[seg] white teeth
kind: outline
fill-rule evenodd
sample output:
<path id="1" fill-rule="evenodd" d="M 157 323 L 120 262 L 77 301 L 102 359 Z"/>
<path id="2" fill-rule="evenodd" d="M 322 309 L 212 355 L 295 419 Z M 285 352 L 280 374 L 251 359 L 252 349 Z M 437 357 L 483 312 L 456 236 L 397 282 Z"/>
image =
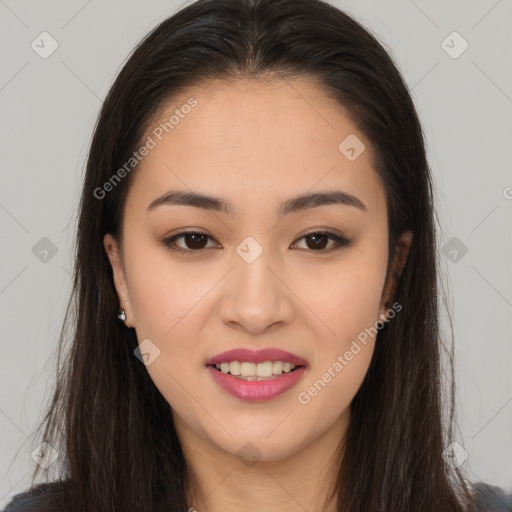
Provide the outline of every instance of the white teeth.
<path id="1" fill-rule="evenodd" d="M 281 373 L 283 368 L 283 364 L 282 361 L 277 361 L 273 362 L 273 374 L 279 374 Z"/>
<path id="2" fill-rule="evenodd" d="M 234 361 L 230 363 L 229 364 L 229 370 L 232 375 L 236 376 L 241 375 L 241 366 L 239 362 L 238 361 Z"/>
<path id="3" fill-rule="evenodd" d="M 269 361 L 258 363 L 233 361 L 229 362 L 223 362 L 214 366 L 224 374 L 229 373 L 234 376 L 238 376 L 244 380 L 260 380 L 271 379 L 284 373 L 288 373 L 297 366 L 289 362 L 277 361 Z"/>
<path id="4" fill-rule="evenodd" d="M 241 365 L 241 375 L 247 377 L 252 376 L 256 376 L 256 370 L 257 368 L 255 363 L 246 362 L 242 362 Z"/>
<path id="5" fill-rule="evenodd" d="M 268 377 L 272 376 L 273 372 L 273 363 L 269 361 L 268 362 L 258 363 L 257 366 L 256 371 L 256 375 L 260 377 Z"/>

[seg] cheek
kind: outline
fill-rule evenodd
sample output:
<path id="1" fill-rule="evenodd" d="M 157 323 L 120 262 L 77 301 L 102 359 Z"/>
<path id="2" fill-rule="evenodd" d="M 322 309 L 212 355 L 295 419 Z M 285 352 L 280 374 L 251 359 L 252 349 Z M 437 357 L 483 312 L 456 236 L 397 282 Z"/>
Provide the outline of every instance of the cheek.
<path id="1" fill-rule="evenodd" d="M 152 336 L 162 340 L 172 335 L 176 325 L 185 320 L 215 283 L 215 276 L 204 275 L 198 276 L 198 266 L 172 263 L 171 259 L 163 248 L 154 247 L 148 243 L 145 247 L 134 247 L 127 268 L 127 275 L 130 286 L 130 299 L 137 325 L 137 333 L 148 337 Z"/>
<path id="2" fill-rule="evenodd" d="M 367 328 L 374 325 L 378 319 L 382 292 L 384 284 L 386 267 L 386 254 L 381 247 L 373 247 L 355 251 L 338 264 L 315 269 L 315 278 L 307 285 L 305 281 L 301 286 L 300 294 L 307 298 L 307 304 L 321 321 L 323 346 L 320 352 L 326 354 L 342 350 L 356 337 Z"/>
<path id="3" fill-rule="evenodd" d="M 328 293 L 322 295 L 323 307 L 319 298 L 316 306 L 323 312 L 322 320 L 324 324 L 329 326 L 329 330 L 322 328 L 322 334 L 316 337 L 318 341 L 315 351 L 315 357 L 309 373 L 297 393 L 297 402 L 304 412 L 314 417 L 322 417 L 322 424 L 334 422 L 338 415 L 347 408 L 360 387 L 367 373 L 371 361 L 378 332 L 377 324 L 381 293 L 381 283 L 386 269 L 377 265 L 372 269 L 364 264 L 364 271 L 356 271 L 356 267 L 351 267 L 351 271 L 337 273 L 338 281 L 331 283 Z"/>
<path id="4" fill-rule="evenodd" d="M 130 289 L 130 295 L 137 326 L 136 331 L 139 344 L 147 339 L 151 340 L 153 350 L 157 350 L 158 356 L 146 368 L 153 382 L 170 405 L 178 411 L 187 411 L 190 407 L 191 396 L 200 396 L 201 392 L 200 381 L 196 378 L 203 365 L 203 360 L 198 357 L 198 341 L 201 335 L 201 320 L 197 317 L 201 310 L 201 299 L 205 297 L 214 284 L 213 277 L 200 279 L 187 274 L 174 266 L 160 262 L 155 258 L 150 265 L 151 259 L 145 260 L 144 268 L 134 265 L 132 269 L 132 285 Z"/>

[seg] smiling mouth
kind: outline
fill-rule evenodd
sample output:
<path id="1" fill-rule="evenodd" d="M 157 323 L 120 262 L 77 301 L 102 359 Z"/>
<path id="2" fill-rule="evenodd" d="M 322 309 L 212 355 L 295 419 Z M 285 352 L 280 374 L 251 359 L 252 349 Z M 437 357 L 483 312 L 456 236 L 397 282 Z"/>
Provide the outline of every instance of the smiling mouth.
<path id="1" fill-rule="evenodd" d="M 286 361 L 269 361 L 258 363 L 234 361 L 207 365 L 222 373 L 230 375 L 240 380 L 251 381 L 273 380 L 293 372 L 304 365 L 296 365 Z"/>

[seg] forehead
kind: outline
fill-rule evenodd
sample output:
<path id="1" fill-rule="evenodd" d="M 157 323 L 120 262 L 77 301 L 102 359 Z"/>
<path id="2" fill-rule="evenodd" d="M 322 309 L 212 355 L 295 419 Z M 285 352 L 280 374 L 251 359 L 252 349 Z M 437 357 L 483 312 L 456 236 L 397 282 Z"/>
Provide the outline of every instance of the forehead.
<path id="1" fill-rule="evenodd" d="M 211 81 L 189 88 L 186 92 L 167 101 L 149 123 L 143 142 L 150 138 L 155 145 L 138 165 L 127 197 L 147 203 L 170 188 L 209 193 L 220 196 L 229 195 L 242 206 L 256 194 L 272 203 L 274 196 L 280 199 L 314 189 L 343 188 L 378 209 L 383 207 L 384 193 L 377 175 L 373 168 L 373 154 L 370 142 L 351 120 L 346 109 L 331 97 L 314 80 L 302 79 L 241 79 L 228 81 Z M 355 143 L 359 156 L 351 161 L 344 152 L 347 140 Z"/>

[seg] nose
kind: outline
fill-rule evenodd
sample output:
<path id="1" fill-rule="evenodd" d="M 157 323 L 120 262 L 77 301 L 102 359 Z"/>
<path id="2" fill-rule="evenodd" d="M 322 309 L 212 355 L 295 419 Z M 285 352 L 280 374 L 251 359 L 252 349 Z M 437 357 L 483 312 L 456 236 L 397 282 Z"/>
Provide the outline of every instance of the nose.
<path id="1" fill-rule="evenodd" d="M 261 334 L 289 324 L 292 320 L 294 311 L 292 299 L 293 293 L 287 285 L 282 271 L 277 270 L 278 266 L 267 257 L 268 251 L 264 251 L 255 261 L 248 263 L 236 255 L 234 267 L 227 275 L 219 310 L 221 319 L 226 326 L 253 334 Z"/>

